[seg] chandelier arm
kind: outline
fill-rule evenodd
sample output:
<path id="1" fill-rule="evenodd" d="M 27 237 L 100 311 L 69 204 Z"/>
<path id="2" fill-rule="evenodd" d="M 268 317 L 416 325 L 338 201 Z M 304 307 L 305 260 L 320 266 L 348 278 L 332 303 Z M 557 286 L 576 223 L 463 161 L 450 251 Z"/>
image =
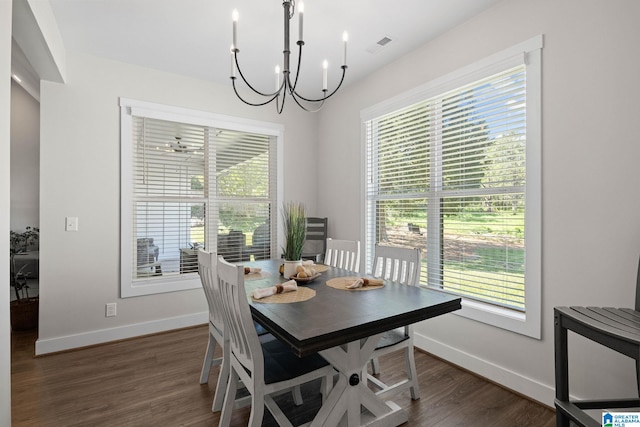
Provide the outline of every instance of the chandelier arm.
<path id="1" fill-rule="evenodd" d="M 255 93 L 261 96 L 266 97 L 272 97 L 276 96 L 282 89 L 282 85 L 276 92 L 268 93 L 264 93 L 254 88 L 247 80 L 243 74 L 239 65 L 238 59 L 237 55 L 238 49 L 234 49 L 234 57 L 236 65 L 236 68 L 239 74 L 243 81 L 247 86 L 249 88 Z M 260 105 L 265 105 L 263 104 L 257 104 Z M 234 88 L 235 90 L 235 85 Z"/>
<path id="2" fill-rule="evenodd" d="M 247 101 L 240 95 L 237 89 L 235 81 L 237 79 L 234 77 L 232 77 L 232 85 L 235 93 L 238 98 L 244 103 L 251 106 L 263 106 L 268 104 L 274 100 L 274 99 L 278 98 L 279 92 L 276 93 L 271 95 L 266 95 L 260 94 L 263 96 L 271 96 L 271 98 L 264 102 L 259 103 L 255 103 Z"/>
<path id="3" fill-rule="evenodd" d="M 332 96 L 338 91 L 342 84 L 344 80 L 346 72 L 347 67 L 348 66 L 344 65 L 340 67 L 342 68 L 342 74 L 341 79 L 338 85 L 330 94 L 326 95 L 326 91 L 325 90 L 325 95 L 323 98 L 313 99 L 307 98 L 303 96 L 296 92 L 293 93 L 299 98 L 305 101 L 310 102 L 324 102 L 324 101 Z"/>
<path id="4" fill-rule="evenodd" d="M 284 90 L 282 90 L 282 85 L 278 94 L 275 98 L 276 104 L 276 111 L 279 115 L 283 112 L 284 106 L 286 100 L 287 92 L 286 83 L 286 79 L 284 82 L 283 80 Z M 282 94 L 282 103 L 280 103 L 280 91 Z"/>
<path id="5" fill-rule="evenodd" d="M 283 110 L 285 102 L 286 94 L 286 90 L 282 98 L 282 102 L 280 105 L 280 98 L 278 95 L 276 98 L 276 112 L 279 114 L 281 114 Z"/>
<path id="6" fill-rule="evenodd" d="M 312 109 L 302 104 L 298 98 L 303 99 L 305 99 L 298 95 L 294 92 L 291 93 L 292 98 L 300 108 L 307 112 L 318 112 L 324 105 L 324 103 L 325 99 L 321 99 L 318 101 L 310 101 L 313 102 L 320 102 L 320 104 L 317 109 Z"/>

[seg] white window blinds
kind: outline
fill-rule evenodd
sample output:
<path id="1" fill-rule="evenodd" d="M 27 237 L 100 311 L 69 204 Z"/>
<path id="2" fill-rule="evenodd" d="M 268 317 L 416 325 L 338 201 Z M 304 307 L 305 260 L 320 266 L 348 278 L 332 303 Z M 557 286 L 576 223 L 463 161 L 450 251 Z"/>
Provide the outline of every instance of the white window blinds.
<path id="1" fill-rule="evenodd" d="M 216 152 L 215 173 L 211 188 L 214 193 L 210 222 L 216 225 L 217 238 L 216 245 L 217 252 L 230 262 L 246 261 L 250 259 L 269 259 L 275 247 L 277 212 L 275 200 L 277 177 L 276 169 L 275 138 L 265 135 L 227 130 L 220 130 L 216 135 L 214 142 Z"/>
<path id="2" fill-rule="evenodd" d="M 526 67 L 519 65 L 365 122 L 367 153 L 366 225 L 367 271 L 371 269 L 373 245 L 377 242 L 390 245 L 420 247 L 423 257 L 421 283 L 470 298 L 522 311 L 525 307 L 524 277 L 525 269 L 525 251 L 526 113 Z"/>
<path id="3" fill-rule="evenodd" d="M 244 129 L 236 120 L 229 120 L 228 127 L 199 112 L 176 109 L 175 115 L 170 107 L 125 100 L 122 109 L 122 296 L 131 296 L 199 287 L 197 253 L 199 248 L 216 252 L 230 262 L 269 258 L 276 252 L 277 220 L 276 209 L 278 198 L 278 139 L 281 133 L 268 127 L 264 131 L 253 122 Z"/>
<path id="4" fill-rule="evenodd" d="M 185 250 L 205 246 L 205 226 L 204 215 L 208 207 L 205 191 L 206 168 L 212 151 L 208 149 L 209 129 L 194 125 L 134 116 L 133 121 L 133 194 L 134 205 L 133 226 L 135 239 L 132 240 L 134 260 L 133 279 L 141 279 L 197 271 L 197 257 L 187 256 Z"/>

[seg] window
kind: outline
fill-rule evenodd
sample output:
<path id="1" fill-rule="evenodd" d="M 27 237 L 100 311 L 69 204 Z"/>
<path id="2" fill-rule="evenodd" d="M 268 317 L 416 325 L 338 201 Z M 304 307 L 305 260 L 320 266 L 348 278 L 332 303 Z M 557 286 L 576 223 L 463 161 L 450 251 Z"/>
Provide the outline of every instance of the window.
<path id="1" fill-rule="evenodd" d="M 459 314 L 534 337 L 540 337 L 540 112 L 540 53 L 543 38 L 538 37 L 444 78 L 362 112 L 366 175 L 365 192 L 365 256 L 367 271 L 371 270 L 375 243 L 422 248 L 421 283 L 428 287 L 463 296 L 463 308 Z"/>
<path id="2" fill-rule="evenodd" d="M 239 120 L 207 113 L 125 99 L 121 99 L 122 134 L 121 139 L 121 194 L 121 296 L 125 297 L 196 288 L 201 286 L 198 274 L 197 253 L 199 248 L 215 251 L 231 262 L 240 262 L 258 258 L 270 258 L 277 245 L 277 207 L 280 193 L 277 161 L 282 132 L 280 126 Z"/>

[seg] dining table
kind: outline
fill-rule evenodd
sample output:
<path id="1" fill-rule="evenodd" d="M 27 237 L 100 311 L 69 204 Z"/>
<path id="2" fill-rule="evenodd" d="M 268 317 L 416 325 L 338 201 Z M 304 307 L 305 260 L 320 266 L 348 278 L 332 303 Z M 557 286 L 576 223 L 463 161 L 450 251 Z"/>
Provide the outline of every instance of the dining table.
<path id="1" fill-rule="evenodd" d="M 334 284 L 343 279 L 373 277 L 333 267 L 318 265 L 319 274 L 310 282 L 300 281 L 296 292 L 306 296 L 304 301 L 284 303 L 274 302 L 271 298 L 255 299 L 250 296 L 253 290 L 277 285 L 288 281 L 278 272 L 283 260 L 270 259 L 242 263 L 246 267 L 260 269 L 259 273 L 245 274 L 245 285 L 253 318 L 275 337 L 283 342 L 299 357 L 319 352 L 336 370 L 339 377 L 312 422 L 310 427 L 346 425 L 350 427 L 359 426 L 397 426 L 409 420 L 406 411 L 390 400 L 385 402 L 368 387 L 366 373 L 367 365 L 375 348 L 384 332 L 448 313 L 461 308 L 461 297 L 418 286 L 407 286 L 384 279 L 382 286 L 351 290 Z"/>

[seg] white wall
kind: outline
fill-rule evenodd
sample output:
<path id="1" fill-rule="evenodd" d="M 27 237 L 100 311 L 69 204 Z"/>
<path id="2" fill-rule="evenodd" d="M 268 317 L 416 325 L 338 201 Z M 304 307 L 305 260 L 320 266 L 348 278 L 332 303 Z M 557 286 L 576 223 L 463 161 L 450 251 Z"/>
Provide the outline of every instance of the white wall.
<path id="1" fill-rule="evenodd" d="M 11 219 L 11 230 L 22 231 L 28 226 L 39 226 L 39 150 L 40 120 L 39 103 L 24 89 L 12 79 L 11 84 Z"/>
<path id="2" fill-rule="evenodd" d="M 316 150 L 315 117 L 290 106 L 281 117 L 276 114 L 274 106 L 259 108 L 245 106 L 236 99 L 229 85 L 223 86 L 130 65 L 67 52 L 67 84 L 41 82 L 40 257 L 40 325 L 36 352 L 42 353 L 206 321 L 206 302 L 201 289 L 149 296 L 119 299 L 119 184 L 119 97 L 124 97 L 276 123 L 285 124 L 285 200 L 298 200 L 307 204 L 311 213 L 315 213 L 315 163 L 307 161 Z M 64 232 L 64 216 L 78 216 L 79 232 Z M 105 318 L 105 303 L 118 302 L 117 317 Z"/>
<path id="3" fill-rule="evenodd" d="M 9 308 L 9 240 L 5 237 L 9 235 L 10 172 L 10 107 L 11 87 L 10 83 L 11 65 L 12 2 L 0 1 L 0 74 L 2 83 L 0 83 L 0 235 L 5 236 L 0 246 L 0 273 L 0 425 L 11 426 L 11 377 L 10 358 L 11 354 Z"/>
<path id="4" fill-rule="evenodd" d="M 318 172 L 324 185 L 318 188 L 319 214 L 331 218 L 334 237 L 358 239 L 362 215 L 359 208 L 361 176 L 359 112 L 365 108 L 539 34 L 544 34 L 543 65 L 543 287 L 542 340 L 535 340 L 453 315 L 427 321 L 418 327 L 418 343 L 426 349 L 550 405 L 554 397 L 553 308 L 560 305 L 631 306 L 635 290 L 635 278 L 640 246 L 640 169 L 637 165 L 640 153 L 636 126 L 640 93 L 640 60 L 635 53 L 640 35 L 640 2 L 633 0 L 506 0 L 418 50 L 346 89 L 321 113 Z M 634 396 L 634 370 L 632 361 L 581 339 L 570 339 L 571 393 L 580 396 Z"/>

